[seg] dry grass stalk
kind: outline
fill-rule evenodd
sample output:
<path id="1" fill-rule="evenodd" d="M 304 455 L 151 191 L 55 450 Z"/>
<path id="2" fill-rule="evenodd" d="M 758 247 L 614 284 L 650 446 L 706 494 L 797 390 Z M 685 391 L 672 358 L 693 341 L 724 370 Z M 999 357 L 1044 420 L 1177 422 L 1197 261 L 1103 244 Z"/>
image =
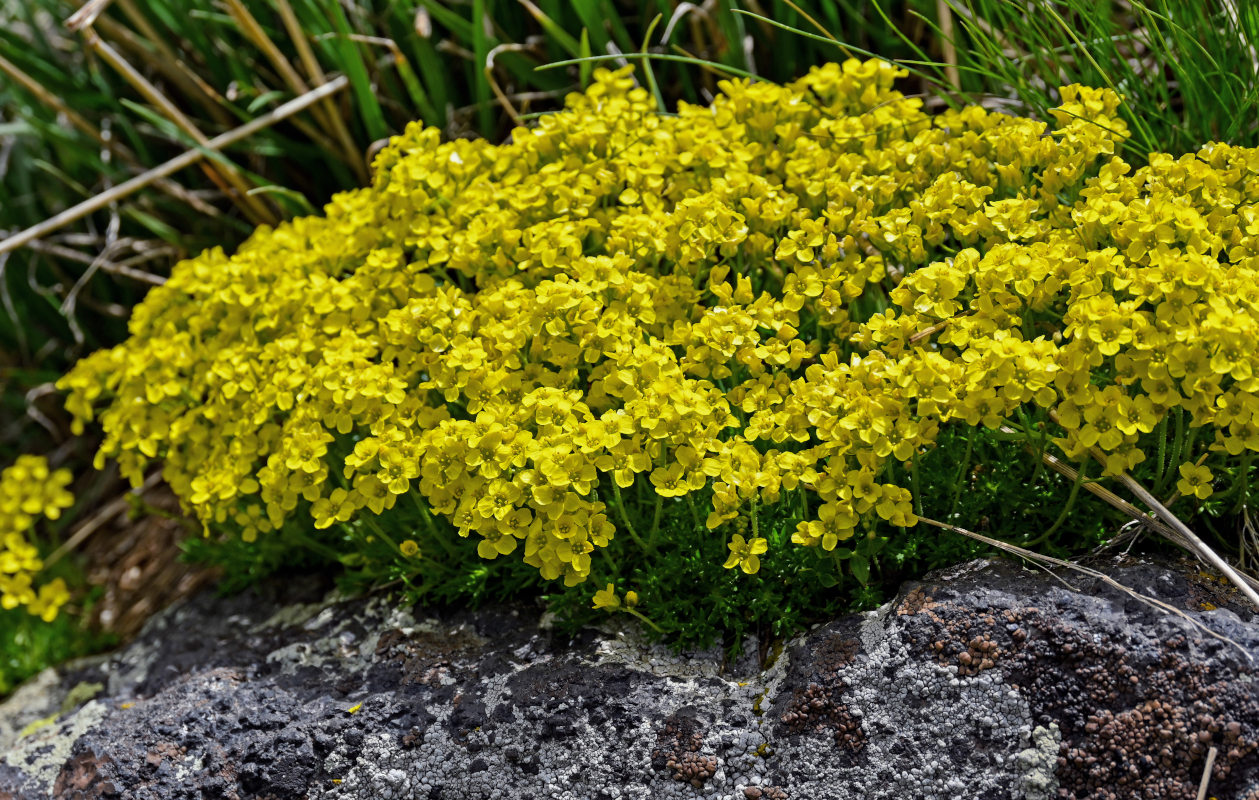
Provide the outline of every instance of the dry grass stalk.
<path id="1" fill-rule="evenodd" d="M 1259 609 L 1259 594 L 1253 581 L 1241 575 L 1195 534 L 1183 522 L 1126 472 L 1122 472 L 1116 477 L 1140 500 L 1144 503 L 1169 527 L 1175 531 L 1177 535 L 1167 537 L 1176 544 L 1189 550 L 1222 573 Z M 1098 448 L 1090 448 L 1091 455 L 1100 465 L 1105 463 L 1104 455 Z M 1051 409 L 1048 416 L 1056 424 L 1061 424 L 1055 412 Z"/>
<path id="2" fill-rule="evenodd" d="M 1184 524 L 1125 472 L 1119 478 L 1129 489 L 1154 510 L 1158 517 L 1147 514 L 1096 482 L 1088 481 L 1082 484 L 1083 488 L 1142 525 L 1158 533 L 1173 543 L 1192 552 L 1218 569 L 1259 608 L 1259 581 L 1249 576 L 1234 570 L 1217 554 L 1188 529 Z M 1041 452 L 1043 463 L 1074 482 L 1079 472 L 1049 453 Z M 1100 464 L 1105 462 L 1100 452 L 1093 452 L 1093 456 Z M 1005 433 L 1017 433 L 1011 427 L 1003 426 L 999 429 Z M 1175 501 L 1179 495 L 1174 494 L 1168 504 Z M 1050 417 L 1057 423 L 1056 415 L 1051 412 Z"/>
<path id="3" fill-rule="evenodd" d="M 960 87 L 960 73 L 958 67 L 958 56 L 955 42 L 954 21 L 952 11 L 948 0 L 937 0 L 937 14 L 940 26 L 942 54 L 946 66 L 945 71 L 946 78 L 952 87 Z"/>
<path id="4" fill-rule="evenodd" d="M 1254 657 L 1247 649 L 1237 642 L 1211 629 L 1199 620 L 1193 618 L 1183 611 L 1167 603 L 1140 593 L 1133 589 L 1122 584 L 1101 572 L 1078 564 L 1044 555 L 946 523 L 919 516 L 920 521 L 938 528 L 960 534 L 993 547 L 1020 557 L 1042 566 L 1049 565 L 1072 570 L 1096 579 L 1156 609 L 1178 616 L 1211 637 L 1234 646 L 1243 653 L 1247 660 L 1253 663 Z"/>
<path id="5" fill-rule="evenodd" d="M 50 567 L 76 548 L 103 525 L 128 510 L 128 495 L 139 495 L 157 485 L 161 477 L 160 471 L 156 471 L 147 477 L 143 485 L 116 498 L 90 517 L 44 561 L 44 568 Z"/>
<path id="6" fill-rule="evenodd" d="M 326 82 L 326 77 L 288 0 L 277 0 L 277 7 L 287 32 L 292 40 L 307 74 L 316 85 L 321 85 Z M 320 106 L 345 154 L 347 160 L 361 183 L 367 183 L 370 177 L 362 155 L 358 150 L 343 119 L 330 99 L 325 99 Z"/>
<path id="7" fill-rule="evenodd" d="M 1210 746 L 1208 752 L 1196 798 L 1196 800 L 1206 800 L 1212 771 L 1218 750 L 1215 746 Z"/>
<path id="8" fill-rule="evenodd" d="M 84 28 L 82 33 L 89 47 L 120 74 L 147 100 L 159 108 L 163 114 L 201 147 L 214 150 L 205 134 L 171 101 L 96 33 L 93 28 Z M 259 199 L 248 194 L 250 187 L 234 165 L 224 158 L 219 162 L 225 167 L 221 171 L 213 165 L 206 165 L 207 174 L 227 193 L 256 224 L 276 224 L 280 218 Z"/>
<path id="9" fill-rule="evenodd" d="M 0 70 L 46 105 L 65 117 L 73 126 L 86 134 L 130 166 L 142 170 L 142 165 L 131 151 L 114 137 L 106 136 L 86 119 L 71 108 L 59 97 L 49 91 L 34 78 L 0 55 Z M 204 201 L 177 183 L 164 179 L 153 183 L 156 187 L 178 200 L 209 216 L 220 216 L 218 209 Z"/>
<path id="10" fill-rule="evenodd" d="M 1180 534 L 1184 541 L 1178 542 L 1212 565 L 1221 572 L 1259 609 L 1259 592 L 1210 547 L 1192 532 L 1186 525 L 1134 479 L 1126 473 L 1121 473 L 1118 478 L 1137 497 Z"/>
<path id="11" fill-rule="evenodd" d="M 154 182 L 196 162 L 223 147 L 230 145 L 274 124 L 347 87 L 349 82 L 345 76 L 339 76 L 326 84 L 288 102 L 260 117 L 210 140 L 208 147 L 190 150 L 142 174 L 0 242 L 0 255 L 5 254 L 106 206 Z"/>

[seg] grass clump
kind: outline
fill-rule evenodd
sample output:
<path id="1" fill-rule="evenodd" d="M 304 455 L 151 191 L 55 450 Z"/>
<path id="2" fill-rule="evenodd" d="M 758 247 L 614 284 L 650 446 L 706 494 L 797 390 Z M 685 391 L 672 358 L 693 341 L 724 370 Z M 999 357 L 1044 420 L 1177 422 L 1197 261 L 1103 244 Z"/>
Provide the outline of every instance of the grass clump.
<path id="1" fill-rule="evenodd" d="M 969 107 L 932 116 L 892 86 L 902 72 L 883 61 L 820 66 L 790 86 L 729 80 L 710 106 L 683 105 L 667 116 L 625 70 L 596 72 L 591 88 L 504 145 L 442 138 L 417 122 L 376 157 L 372 186 L 333 197 L 325 215 L 261 228 L 233 257 L 216 248 L 184 263 L 134 311 L 129 341 L 86 358 L 60 383 L 79 427 L 97 418 L 106 434 L 97 461 L 113 458 L 137 486 L 153 460 L 208 537 L 230 540 L 235 555 L 300 549 L 343 564 L 364 580 L 463 602 L 536 588 L 558 608 L 630 608 L 677 641 L 705 641 L 721 630 L 785 632 L 842 604 L 877 602 L 877 576 L 939 555 L 933 537 L 915 529 L 920 516 L 949 519 L 987 505 L 1000 532 L 1045 512 L 1025 538 L 1069 549 L 1094 542 L 1064 522 L 1078 488 L 1046 474 L 1033 457 L 1021 495 L 1036 504 L 1012 508 L 1008 477 L 988 482 L 975 456 L 1005 448 L 1058 452 L 1106 477 L 1130 472 L 1160 488 L 1180 487 L 1190 520 L 1248 505 L 1251 455 L 1259 447 L 1253 355 L 1241 345 L 1256 326 L 1256 151 L 1216 144 L 1184 157 L 1157 154 L 1136 173 L 1116 155 L 1128 133 L 1113 91 L 1066 87 L 1053 125 Z"/>
<path id="2" fill-rule="evenodd" d="M 1123 98 L 1119 111 L 1132 133 L 1126 147 L 1128 159 L 1141 165 L 1149 152 L 1193 152 L 1212 140 L 1248 146 L 1259 144 L 1259 5 L 1231 0 L 1135 0 L 1123 3 L 1097 3 L 1086 0 L 1043 0 L 1031 14 L 1028 5 L 1010 0 L 951 0 L 946 5 L 956 21 L 956 32 L 947 37 L 957 51 L 961 89 L 997 95 L 1032 113 L 1045 114 L 1055 105 L 1054 86 L 1072 82 L 1111 88 Z M 925 24 L 938 28 L 940 22 L 923 17 Z"/>

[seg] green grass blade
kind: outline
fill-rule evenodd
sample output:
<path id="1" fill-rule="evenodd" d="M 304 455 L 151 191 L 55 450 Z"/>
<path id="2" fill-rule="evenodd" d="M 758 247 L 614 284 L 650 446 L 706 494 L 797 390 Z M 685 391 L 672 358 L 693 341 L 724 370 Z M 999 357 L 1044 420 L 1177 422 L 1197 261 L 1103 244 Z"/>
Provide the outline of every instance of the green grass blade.
<path id="1" fill-rule="evenodd" d="M 626 53 L 617 55 L 597 55 L 586 58 L 562 60 L 539 65 L 534 69 L 540 71 L 587 63 L 627 60 L 656 60 L 682 63 L 705 67 L 735 76 L 756 80 L 764 80 L 762 77 L 750 72 L 709 60 L 694 57 L 669 54 L 649 53 Z"/>
<path id="2" fill-rule="evenodd" d="M 518 0 L 535 20 L 539 23 L 548 36 L 573 57 L 582 57 L 580 44 L 577 39 L 568 33 L 540 8 L 529 0 Z"/>
<path id="3" fill-rule="evenodd" d="M 388 134 L 389 129 L 371 83 L 367 66 L 357 45 L 349 37 L 354 33 L 339 2 L 333 0 L 329 4 L 329 15 L 335 31 L 343 35 L 329 41 L 337 56 L 336 63 L 350 80 L 351 88 L 369 136 L 374 140 L 384 139 Z"/>
<path id="4" fill-rule="evenodd" d="M 472 39 L 474 58 L 473 68 L 474 84 L 474 98 L 477 109 L 478 123 L 482 135 L 491 135 L 494 123 L 491 101 L 492 90 L 485 70 L 492 45 L 483 23 L 489 19 L 487 15 L 487 4 L 491 0 L 473 0 L 473 10 Z"/>

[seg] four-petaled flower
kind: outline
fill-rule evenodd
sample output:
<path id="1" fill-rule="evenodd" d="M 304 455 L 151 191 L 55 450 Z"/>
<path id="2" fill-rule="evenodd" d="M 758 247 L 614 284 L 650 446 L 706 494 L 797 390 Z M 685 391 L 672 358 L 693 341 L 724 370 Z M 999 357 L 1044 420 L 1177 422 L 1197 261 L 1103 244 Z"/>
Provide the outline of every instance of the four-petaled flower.
<path id="1" fill-rule="evenodd" d="M 1211 483 L 1213 477 L 1211 471 L 1204 466 L 1198 466 L 1192 463 L 1186 463 L 1179 466 L 1180 479 L 1177 484 L 1177 488 L 1180 493 L 1187 496 L 1192 496 L 1202 499 L 1209 497 L 1213 491 Z"/>
<path id="2" fill-rule="evenodd" d="M 597 609 L 602 608 L 609 610 L 614 610 L 620 607 L 621 601 L 615 592 L 613 583 L 608 583 L 605 589 L 597 591 L 594 595 L 593 600 L 593 608 Z"/>
<path id="3" fill-rule="evenodd" d="M 758 555 L 767 552 L 768 544 L 765 538 L 757 537 L 749 541 L 739 534 L 734 534 L 728 546 L 731 552 L 723 566 L 728 569 L 738 566 L 747 574 L 755 574 L 759 569 L 760 563 Z"/>

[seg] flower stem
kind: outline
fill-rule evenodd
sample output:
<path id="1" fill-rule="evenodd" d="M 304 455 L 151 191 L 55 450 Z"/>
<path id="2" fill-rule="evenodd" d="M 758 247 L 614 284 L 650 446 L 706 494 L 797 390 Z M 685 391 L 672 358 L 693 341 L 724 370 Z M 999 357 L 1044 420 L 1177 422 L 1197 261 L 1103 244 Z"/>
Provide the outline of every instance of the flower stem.
<path id="1" fill-rule="evenodd" d="M 636 617 L 655 631 L 660 634 L 665 633 L 662 629 L 643 614 L 635 609 L 622 606 L 622 610 Z"/>
<path id="2" fill-rule="evenodd" d="M 1048 540 L 1051 535 L 1063 524 L 1074 505 L 1081 485 L 1087 480 L 1085 473 L 1088 463 L 1087 459 L 1081 463 L 1067 500 L 1053 524 L 1033 540 L 1024 543 L 1024 548 L 1030 548 L 1039 545 Z"/>
<path id="3" fill-rule="evenodd" d="M 413 501 L 423 518 L 429 539 L 435 541 L 438 545 L 452 561 L 458 560 L 457 553 L 444 538 L 439 533 L 428 509 L 413 492 L 407 492 Z"/>
<path id="4" fill-rule="evenodd" d="M 655 501 L 651 531 L 648 538 L 650 548 L 653 553 L 656 551 L 656 544 L 662 508 L 663 497 L 659 494 L 655 492 Z"/>
<path id="5" fill-rule="evenodd" d="M 613 478 L 612 483 L 613 491 L 616 503 L 616 507 L 627 532 L 631 538 L 643 551 L 655 554 L 655 549 L 641 539 L 626 513 L 624 500 L 619 486 Z"/>
<path id="6" fill-rule="evenodd" d="M 948 518 L 952 518 L 956 512 L 961 493 L 962 481 L 970 464 L 972 454 L 973 440 L 973 428 L 967 428 L 967 439 L 965 453 L 960 467 L 954 481 L 953 494 Z"/>
<path id="7" fill-rule="evenodd" d="M 691 494 L 689 492 L 685 495 L 684 495 L 694 526 L 697 530 L 701 528 L 700 519 Z"/>

